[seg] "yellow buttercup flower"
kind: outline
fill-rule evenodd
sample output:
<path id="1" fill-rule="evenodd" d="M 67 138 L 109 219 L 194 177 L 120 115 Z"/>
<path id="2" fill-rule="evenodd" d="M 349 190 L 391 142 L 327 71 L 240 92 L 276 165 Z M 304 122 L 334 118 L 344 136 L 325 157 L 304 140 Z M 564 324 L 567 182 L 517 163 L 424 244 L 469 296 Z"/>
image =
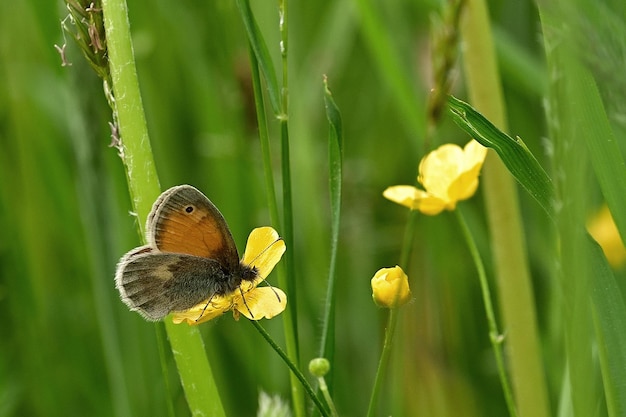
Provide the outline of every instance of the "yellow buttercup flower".
<path id="1" fill-rule="evenodd" d="M 374 302 L 381 307 L 392 308 L 398 307 L 410 301 L 411 295 L 407 276 L 400 266 L 396 266 L 391 268 L 383 268 L 377 271 L 373 278 L 371 279 L 372 295 Z"/>
<path id="2" fill-rule="evenodd" d="M 177 324 L 183 322 L 192 325 L 199 324 L 219 316 L 232 309 L 235 319 L 241 314 L 251 320 L 258 320 L 262 318 L 271 318 L 281 313 L 286 308 L 287 300 L 285 293 L 277 287 L 257 287 L 270 273 L 280 260 L 286 249 L 284 242 L 272 227 L 261 227 L 253 230 L 249 236 L 243 258 L 242 263 L 256 268 L 258 276 L 254 281 L 242 281 L 240 287 L 232 293 L 222 296 L 213 296 L 210 300 L 206 300 L 187 310 L 173 314 L 173 322 Z"/>
<path id="3" fill-rule="evenodd" d="M 414 210 L 418 210 L 424 214 L 435 215 L 444 210 L 454 210 L 458 201 L 470 198 L 474 194 L 478 186 L 478 177 L 488 150 L 473 139 L 463 148 L 454 144 L 444 144 L 424 157 L 420 162 L 419 169 L 418 182 L 422 184 L 424 191 L 412 186 L 404 185 L 393 186 L 386 189 L 383 194 L 385 198 Z"/>
<path id="4" fill-rule="evenodd" d="M 612 267 L 617 268 L 623 266 L 626 261 L 626 249 L 623 244 L 619 233 L 607 205 L 604 205 L 591 220 L 588 225 L 589 232 L 602 248 L 609 263 Z"/>

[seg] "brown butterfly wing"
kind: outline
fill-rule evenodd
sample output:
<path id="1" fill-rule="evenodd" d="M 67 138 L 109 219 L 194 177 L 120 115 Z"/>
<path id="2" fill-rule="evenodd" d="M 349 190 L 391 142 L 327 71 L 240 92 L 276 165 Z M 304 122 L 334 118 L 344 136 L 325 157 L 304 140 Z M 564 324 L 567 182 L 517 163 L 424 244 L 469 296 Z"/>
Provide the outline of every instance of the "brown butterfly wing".
<path id="1" fill-rule="evenodd" d="M 237 250 L 232 236 L 222 215 L 206 196 L 194 187 L 187 185 L 182 185 L 171 188 L 163 193 L 155 203 L 148 218 L 147 227 L 147 237 L 149 245 L 153 246 L 162 252 L 167 252 L 185 254 L 214 259 L 229 270 L 234 270 L 239 262 Z"/>
<path id="2" fill-rule="evenodd" d="M 142 246 L 127 253 L 118 263 L 115 280 L 123 302 L 133 311 L 137 311 L 145 318 L 152 321 L 160 320 L 171 312 L 186 310 L 210 298 L 214 295 L 221 295 L 233 291 L 240 284 L 241 280 L 237 275 L 231 275 L 228 271 L 224 271 L 217 260 L 175 253 L 162 253 L 149 246 Z"/>

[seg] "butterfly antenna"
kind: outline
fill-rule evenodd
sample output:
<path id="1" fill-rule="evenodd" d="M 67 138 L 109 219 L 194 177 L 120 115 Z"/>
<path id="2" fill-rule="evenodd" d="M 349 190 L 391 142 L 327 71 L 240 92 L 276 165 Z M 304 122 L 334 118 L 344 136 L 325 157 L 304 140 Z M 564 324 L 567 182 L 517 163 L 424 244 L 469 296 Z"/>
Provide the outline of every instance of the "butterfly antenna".
<path id="1" fill-rule="evenodd" d="M 198 317 L 195 321 L 197 322 L 203 316 L 205 312 L 212 300 L 215 294 L 216 293 L 213 293 L 210 298 L 209 298 L 202 311 Z"/>

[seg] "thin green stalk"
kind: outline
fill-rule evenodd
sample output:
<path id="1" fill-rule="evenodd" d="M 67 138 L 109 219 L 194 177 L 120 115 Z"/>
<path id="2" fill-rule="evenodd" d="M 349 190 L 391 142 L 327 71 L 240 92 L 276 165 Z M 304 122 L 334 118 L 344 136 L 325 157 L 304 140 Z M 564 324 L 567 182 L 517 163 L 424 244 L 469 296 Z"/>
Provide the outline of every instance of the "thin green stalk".
<path id="1" fill-rule="evenodd" d="M 261 325 L 256 320 L 250 320 L 250 321 L 263 337 L 283 360 L 290 369 L 295 378 L 301 383 L 301 385 L 307 393 L 318 409 L 321 415 L 325 417 L 329 417 L 328 412 L 316 394 L 314 390 L 298 367 L 282 349 L 271 337 Z"/>
<path id="2" fill-rule="evenodd" d="M 138 217 L 141 237 L 144 238 L 143 227 L 153 202 L 159 194 L 160 188 L 149 140 L 139 88 L 130 34 L 127 9 L 125 0 L 103 0 L 102 5 L 106 35 L 114 101 L 114 119 L 118 126 L 121 140 L 118 144 L 118 149 L 125 167 L 134 210 Z M 197 327 L 173 324 L 170 319 L 166 319 L 165 324 L 174 357 L 176 361 L 181 381 L 192 415 L 225 416 L 221 402 L 204 349 L 200 333 Z"/>
<path id="3" fill-rule="evenodd" d="M 399 308 L 389 308 L 388 322 L 386 328 L 384 342 L 376 374 L 373 388 L 368 408 L 367 417 L 373 417 L 377 415 L 378 399 L 383 380 L 386 374 L 392 347 L 393 336 L 395 332 L 395 328 L 398 320 Z"/>
<path id="4" fill-rule="evenodd" d="M 276 198 L 274 183 L 274 178 L 271 159 L 269 137 L 267 127 L 266 116 L 257 56 L 250 44 L 250 54 L 251 69 L 260 140 L 263 160 L 267 197 L 269 207 L 271 222 L 276 225 L 280 225 L 280 220 Z M 285 333 L 288 351 L 293 358 L 298 358 L 298 351 L 295 321 L 293 311 L 289 309 L 284 314 L 285 326 Z M 295 295 L 289 291 L 288 274 L 294 276 L 294 272 L 288 272 L 290 268 L 281 265 L 277 268 L 279 284 L 289 292 L 290 306 L 295 304 Z M 292 374 L 291 378 L 292 396 L 294 404 L 294 409 L 304 411 L 303 395 L 299 389 L 299 385 Z M 291 242 L 286 240 L 293 234 L 287 227 L 286 218 L 282 230 L 287 244 L 291 247 Z M 293 264 L 289 259 L 290 249 L 285 257 L 287 264 Z"/>
<path id="5" fill-rule="evenodd" d="M 330 393 L 324 377 L 318 377 L 318 385 L 320 390 L 324 396 L 325 399 L 330 409 L 331 415 L 333 417 L 338 417 L 338 413 L 334 404 L 334 402 Z"/>
<path id="6" fill-rule="evenodd" d="M 517 417 L 517 412 L 504 361 L 502 345 L 504 340 L 504 336 L 500 332 L 498 328 L 493 307 L 489 285 L 482 260 L 475 241 L 471 232 L 459 207 L 454 212 L 460 225 L 477 270 L 489 329 L 490 340 L 493 348 L 501 384 L 510 416 Z"/>
<path id="7" fill-rule="evenodd" d="M 409 266 L 410 255 L 412 250 L 414 239 L 416 227 L 417 219 L 419 212 L 415 210 L 410 210 L 408 220 L 405 229 L 404 233 L 402 250 L 401 252 L 399 265 L 407 270 L 408 270 Z"/>
<path id="8" fill-rule="evenodd" d="M 281 149 L 282 188 L 283 196 L 283 223 L 285 244 L 292 249 L 286 252 L 285 263 L 286 276 L 282 274 L 278 276 L 286 279 L 281 283 L 286 289 L 290 302 L 284 316 L 286 345 L 289 356 L 295 363 L 299 363 L 299 349 L 297 336 L 298 332 L 297 325 L 297 306 L 295 262 L 294 250 L 293 211 L 290 159 L 290 150 L 288 122 L 289 118 L 288 59 L 288 0 L 279 0 L 279 17 L 280 47 L 282 74 L 281 101 L 281 112 L 278 116 L 280 125 Z M 306 412 L 303 392 L 292 376 L 291 380 L 292 400 L 296 417 L 304 417 Z"/>
<path id="9" fill-rule="evenodd" d="M 516 402 L 520 417 L 546 417 L 550 415 L 546 383 L 541 358 L 534 299 L 527 258 L 516 184 L 501 161 L 492 154 L 488 156 L 483 169 L 483 191 L 486 204 L 494 263 L 502 315 L 507 331 L 509 361 Z M 463 54 L 465 74 L 472 105 L 497 126 L 506 131 L 504 103 L 495 56 L 487 8 L 484 0 L 468 0 L 461 30 L 464 43 Z"/>

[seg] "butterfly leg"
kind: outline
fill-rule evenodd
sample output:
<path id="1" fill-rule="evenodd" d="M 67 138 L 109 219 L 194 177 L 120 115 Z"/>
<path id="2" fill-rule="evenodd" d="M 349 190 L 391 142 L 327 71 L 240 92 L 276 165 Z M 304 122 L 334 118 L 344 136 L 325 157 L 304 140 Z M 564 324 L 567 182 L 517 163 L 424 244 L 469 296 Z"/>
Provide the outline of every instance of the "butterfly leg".
<path id="1" fill-rule="evenodd" d="M 209 298 L 202 311 L 198 317 L 195 321 L 197 322 L 203 316 L 205 312 L 212 300 L 215 294 L 216 293 L 213 293 L 210 298 Z"/>

